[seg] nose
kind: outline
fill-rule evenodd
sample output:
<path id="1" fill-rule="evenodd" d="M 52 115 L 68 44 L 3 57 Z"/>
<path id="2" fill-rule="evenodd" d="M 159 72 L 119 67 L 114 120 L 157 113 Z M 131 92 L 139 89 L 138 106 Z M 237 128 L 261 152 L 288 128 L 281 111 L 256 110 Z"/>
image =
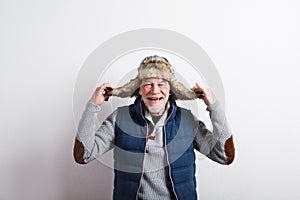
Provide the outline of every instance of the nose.
<path id="1" fill-rule="evenodd" d="M 151 91 L 153 94 L 156 94 L 160 92 L 160 88 L 159 88 L 158 84 L 152 84 Z"/>

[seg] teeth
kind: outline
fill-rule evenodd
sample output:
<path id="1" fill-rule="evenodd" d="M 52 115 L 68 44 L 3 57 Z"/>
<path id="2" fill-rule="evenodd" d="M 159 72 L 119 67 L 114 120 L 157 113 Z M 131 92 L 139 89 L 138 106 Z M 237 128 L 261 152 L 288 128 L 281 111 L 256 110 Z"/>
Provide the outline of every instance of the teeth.
<path id="1" fill-rule="evenodd" d="M 161 100 L 162 98 L 163 97 L 157 98 L 152 98 L 150 97 L 147 99 L 152 100 Z"/>

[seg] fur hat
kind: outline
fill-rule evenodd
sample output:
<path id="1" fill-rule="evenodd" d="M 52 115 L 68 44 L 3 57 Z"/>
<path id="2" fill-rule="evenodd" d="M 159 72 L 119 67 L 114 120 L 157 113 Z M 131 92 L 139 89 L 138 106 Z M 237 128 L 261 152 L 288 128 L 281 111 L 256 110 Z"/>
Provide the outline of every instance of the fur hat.
<path id="1" fill-rule="evenodd" d="M 137 77 L 131 80 L 127 83 L 120 87 L 114 89 L 107 94 L 109 95 L 116 96 L 125 98 L 126 97 L 133 97 L 139 95 L 139 88 L 142 80 L 150 78 L 159 78 L 164 79 L 168 81 L 170 85 L 171 94 L 170 98 L 181 100 L 191 100 L 197 98 L 196 94 L 190 89 L 188 89 L 181 83 L 176 80 L 174 70 L 169 62 L 166 58 L 155 55 L 151 56 L 145 58 L 141 63 L 138 69 L 138 73 Z"/>

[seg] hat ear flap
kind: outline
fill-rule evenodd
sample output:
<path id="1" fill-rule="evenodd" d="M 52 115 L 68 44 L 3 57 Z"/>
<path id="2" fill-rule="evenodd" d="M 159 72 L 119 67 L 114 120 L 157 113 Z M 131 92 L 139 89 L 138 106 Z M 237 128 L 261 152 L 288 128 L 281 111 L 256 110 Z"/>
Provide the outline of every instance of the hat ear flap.
<path id="1" fill-rule="evenodd" d="M 190 89 L 188 89 L 181 83 L 176 81 L 172 81 L 170 85 L 171 85 L 172 95 L 175 99 L 182 100 L 192 100 L 197 98 L 195 92 Z"/>
<path id="2" fill-rule="evenodd" d="M 140 83 L 139 79 L 135 78 L 136 79 L 133 79 L 129 82 L 120 87 L 113 89 L 112 94 L 114 96 L 122 97 L 123 98 L 135 96 L 136 91 L 139 89 Z"/>
<path id="3" fill-rule="evenodd" d="M 133 94 L 132 93 L 131 97 L 136 97 L 140 95 L 141 95 L 140 92 L 140 88 L 137 88 Z"/>

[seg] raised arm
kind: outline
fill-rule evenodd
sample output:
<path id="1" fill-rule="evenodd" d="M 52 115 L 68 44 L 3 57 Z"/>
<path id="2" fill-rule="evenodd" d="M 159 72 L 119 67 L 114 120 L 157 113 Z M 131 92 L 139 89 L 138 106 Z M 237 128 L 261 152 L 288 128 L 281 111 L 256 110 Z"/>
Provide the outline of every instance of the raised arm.
<path id="1" fill-rule="evenodd" d="M 74 159 L 77 163 L 81 164 L 85 164 L 91 161 L 96 158 L 96 156 L 100 155 L 112 148 L 112 144 L 114 140 L 114 123 L 116 111 L 112 114 L 106 119 L 104 121 L 100 127 L 98 126 L 97 116 L 101 109 L 100 107 L 108 96 L 103 93 L 107 89 L 112 88 L 111 84 L 105 83 L 96 89 L 91 98 L 89 102 L 88 102 L 80 120 L 76 137 L 74 145 L 73 152 Z"/>
<path id="2" fill-rule="evenodd" d="M 212 160 L 222 164 L 230 164 L 234 161 L 235 151 L 232 133 L 226 118 L 225 114 L 220 105 L 216 100 L 212 92 L 208 89 L 201 87 L 197 82 L 195 87 L 194 85 L 193 89 L 196 93 L 200 91 L 204 94 L 198 98 L 202 99 L 207 106 L 207 110 L 209 111 L 211 122 L 213 126 L 213 131 L 208 130 L 204 123 L 198 120 L 195 131 L 196 131 L 194 142 L 194 147 L 203 154 Z"/>

